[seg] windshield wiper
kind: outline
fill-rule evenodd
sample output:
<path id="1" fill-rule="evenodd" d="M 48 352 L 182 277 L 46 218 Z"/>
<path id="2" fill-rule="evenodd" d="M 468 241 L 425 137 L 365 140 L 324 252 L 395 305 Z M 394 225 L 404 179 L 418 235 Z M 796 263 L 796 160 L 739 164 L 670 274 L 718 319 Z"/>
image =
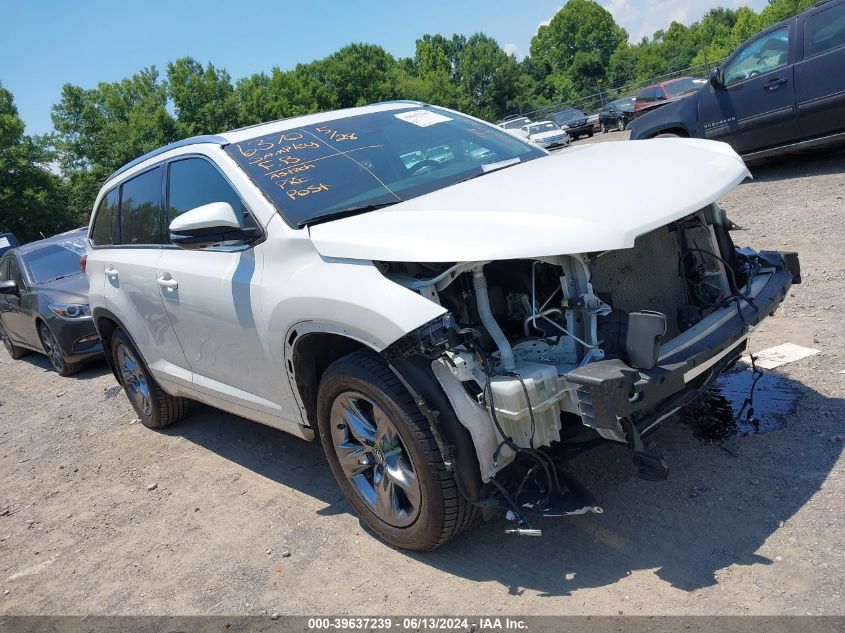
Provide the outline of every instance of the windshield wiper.
<path id="1" fill-rule="evenodd" d="M 344 218 L 363 213 L 376 210 L 396 204 L 402 200 L 396 200 L 394 201 L 362 205 L 338 210 L 303 220 L 296 224 L 300 228 Z"/>

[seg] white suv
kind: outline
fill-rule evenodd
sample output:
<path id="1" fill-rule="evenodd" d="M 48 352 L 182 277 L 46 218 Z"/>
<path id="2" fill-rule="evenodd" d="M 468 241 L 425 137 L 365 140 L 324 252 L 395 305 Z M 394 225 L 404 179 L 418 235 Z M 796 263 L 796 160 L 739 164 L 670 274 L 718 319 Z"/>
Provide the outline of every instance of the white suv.
<path id="1" fill-rule="evenodd" d="M 394 102 L 291 119 L 179 142 L 141 157 L 109 177 L 95 202 L 87 264 L 91 309 L 110 364 L 145 426 L 160 428 L 180 419 L 194 399 L 312 440 L 319 436 L 337 481 L 355 510 L 380 536 L 400 547 L 430 550 L 467 527 L 482 507 L 505 507 L 520 533 L 534 533 L 531 518 L 602 510 L 581 485 L 559 468 L 560 458 L 599 439 L 629 444 L 642 477 L 665 478 L 666 464 L 644 450 L 641 437 L 703 389 L 743 351 L 749 327 L 773 311 L 799 273 L 795 255 L 733 249 L 725 216 L 713 202 L 748 175 L 744 164 L 726 144 L 675 139 L 595 145 L 554 157 L 492 125 L 456 112 L 413 102 Z M 615 173 L 613 190 L 607 188 L 606 174 Z"/>

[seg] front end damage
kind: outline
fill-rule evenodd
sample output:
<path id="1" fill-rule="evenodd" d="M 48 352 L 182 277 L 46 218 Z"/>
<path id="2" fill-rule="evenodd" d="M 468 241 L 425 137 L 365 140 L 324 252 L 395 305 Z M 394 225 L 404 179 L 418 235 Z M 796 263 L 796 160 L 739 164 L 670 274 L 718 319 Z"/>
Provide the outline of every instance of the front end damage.
<path id="1" fill-rule="evenodd" d="M 463 493 L 479 505 L 502 505 L 519 524 L 517 533 L 534 534 L 528 518 L 532 513 L 551 517 L 602 510 L 588 492 L 561 467 L 568 455 L 605 441 L 628 444 L 640 477 L 652 480 L 664 480 L 669 468 L 661 457 L 647 452 L 642 440 L 656 425 L 693 399 L 742 354 L 752 328 L 776 309 L 793 283 L 801 282 L 796 254 L 735 249 L 728 232 L 731 224 L 715 204 L 640 236 L 629 249 L 514 260 L 435 263 L 376 262 L 382 274 L 445 308 L 447 313 L 395 342 L 384 352 L 431 421 L 446 461 L 454 469 Z M 441 413 L 448 410 L 467 431 L 473 446 L 462 446 L 443 422 Z M 418 394 L 413 372 L 428 372 L 440 389 Z"/>

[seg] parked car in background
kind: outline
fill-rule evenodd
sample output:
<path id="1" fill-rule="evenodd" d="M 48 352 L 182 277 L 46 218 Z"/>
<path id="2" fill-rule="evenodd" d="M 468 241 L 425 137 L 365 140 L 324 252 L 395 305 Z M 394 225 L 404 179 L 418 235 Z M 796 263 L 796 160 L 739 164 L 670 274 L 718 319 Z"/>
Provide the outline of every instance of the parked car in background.
<path id="1" fill-rule="evenodd" d="M 634 97 L 626 97 L 609 102 L 599 111 L 599 127 L 603 134 L 614 129 L 620 131 L 624 131 L 628 122 L 633 118 L 634 104 Z"/>
<path id="2" fill-rule="evenodd" d="M 0 257 L 7 251 L 19 245 L 19 242 L 14 234 L 9 232 L 4 233 L 0 233 Z"/>
<path id="3" fill-rule="evenodd" d="M 87 242 L 87 228 L 72 231 L 14 248 L 4 254 L 0 260 L 0 337 L 12 358 L 17 359 L 32 351 L 46 354 L 55 370 L 62 376 L 68 376 L 76 372 L 85 361 L 101 356 L 102 350 L 88 304 L 88 282 L 80 267 L 80 259 L 85 253 Z"/>
<path id="4" fill-rule="evenodd" d="M 375 533 L 398 547 L 426 550 L 443 544 L 471 524 L 483 506 L 508 510 L 523 533 L 534 534 L 528 516 L 562 516 L 603 510 L 553 459 L 604 440 L 630 446 L 640 476 L 663 480 L 667 464 L 646 449 L 642 436 L 707 387 L 744 352 L 748 330 L 774 311 L 800 273 L 796 254 L 735 249 L 728 231 L 730 223 L 714 202 L 749 175 L 740 158 L 723 145 L 697 140 L 593 145 L 553 155 L 494 126 L 445 108 L 403 101 L 286 119 L 217 135 L 186 139 L 138 158 L 108 177 L 95 202 L 87 263 L 92 312 L 110 365 L 144 425 L 161 429 L 185 416 L 189 399 L 203 402 L 321 443 L 332 472 L 350 504 Z M 426 159 L 408 167 L 404 155 L 447 145 L 454 158 L 442 162 Z"/>
<path id="5" fill-rule="evenodd" d="M 634 111 L 638 112 L 644 109 L 648 109 L 663 105 L 668 102 L 698 90 L 706 84 L 706 80 L 689 77 L 681 77 L 645 87 L 638 92 L 634 101 Z"/>
<path id="6" fill-rule="evenodd" d="M 573 108 L 569 108 L 552 114 L 548 117 L 569 134 L 572 140 L 576 140 L 584 135 L 592 137 L 594 132 L 592 124 L 588 122 L 588 118 L 586 114 L 580 110 Z"/>
<path id="7" fill-rule="evenodd" d="M 845 142 L 845 4 L 845 0 L 827 0 L 746 40 L 720 67 L 713 70 L 709 82 L 704 89 L 645 115 L 631 123 L 631 139 L 635 140 L 667 135 L 699 137 L 727 142 L 739 153 L 748 160 L 814 147 Z"/>
<path id="8" fill-rule="evenodd" d="M 502 128 L 506 130 L 519 129 L 532 122 L 530 118 L 526 117 L 517 117 L 513 118 L 500 121 L 497 125 Z"/>
<path id="9" fill-rule="evenodd" d="M 567 146 L 571 141 L 569 134 L 561 129 L 558 125 L 551 121 L 541 121 L 524 126 L 521 129 L 527 133 L 529 140 L 546 149 L 550 149 Z"/>

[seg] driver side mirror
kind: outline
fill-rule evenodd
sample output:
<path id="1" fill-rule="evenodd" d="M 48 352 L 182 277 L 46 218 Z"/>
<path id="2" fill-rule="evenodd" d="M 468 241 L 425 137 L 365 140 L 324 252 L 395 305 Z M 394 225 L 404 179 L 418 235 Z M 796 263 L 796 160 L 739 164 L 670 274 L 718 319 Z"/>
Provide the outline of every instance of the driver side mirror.
<path id="1" fill-rule="evenodd" d="M 13 280 L 9 280 L 0 282 L 0 295 L 15 295 L 19 294 L 19 289 L 16 282 Z"/>
<path id="2" fill-rule="evenodd" d="M 724 82 L 721 68 L 718 67 L 711 70 L 709 77 L 709 81 L 711 85 L 715 89 L 720 90 L 724 89 Z"/>
<path id="3" fill-rule="evenodd" d="M 170 223 L 169 228 L 171 241 L 181 248 L 188 250 L 195 250 L 223 242 L 238 241 L 250 241 L 258 238 L 261 234 L 258 228 L 243 228 L 232 206 L 226 202 L 214 202 L 194 208 L 180 215 Z"/>

